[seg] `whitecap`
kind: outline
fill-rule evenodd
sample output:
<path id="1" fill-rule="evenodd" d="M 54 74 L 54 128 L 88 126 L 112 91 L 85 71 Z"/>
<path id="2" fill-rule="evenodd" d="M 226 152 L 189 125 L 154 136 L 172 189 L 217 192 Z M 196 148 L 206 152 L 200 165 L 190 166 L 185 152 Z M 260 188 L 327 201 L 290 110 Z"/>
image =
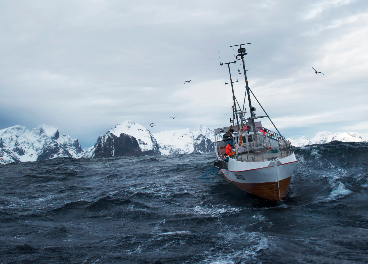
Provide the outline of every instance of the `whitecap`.
<path id="1" fill-rule="evenodd" d="M 162 236 L 171 235 L 184 235 L 191 234 L 191 232 L 189 231 L 176 231 L 172 232 L 166 232 L 158 234 L 158 235 Z"/>
<path id="2" fill-rule="evenodd" d="M 325 201 L 329 201 L 339 199 L 344 197 L 352 193 L 352 191 L 348 189 L 346 189 L 345 185 L 341 182 L 335 182 L 334 186 L 328 198 L 325 199 Z"/>
<path id="3" fill-rule="evenodd" d="M 209 252 L 204 252 L 209 254 L 209 256 L 203 261 L 204 263 L 221 264 L 246 263 L 256 258 L 260 251 L 269 248 L 269 240 L 262 234 L 258 232 L 250 232 L 252 233 L 244 232 L 239 233 L 233 232 L 227 232 L 222 234 L 222 237 L 224 237 L 224 250 L 215 254 L 211 256 Z M 235 250 L 231 250 L 227 245 L 229 244 L 231 245 L 235 243 L 240 240 L 249 242 L 244 244 L 243 244 Z"/>
<path id="4" fill-rule="evenodd" d="M 330 195 L 331 198 L 338 198 L 346 196 L 352 193 L 353 192 L 345 188 L 345 185 L 343 183 L 339 182 L 337 186 L 337 187 L 334 188 Z"/>
<path id="5" fill-rule="evenodd" d="M 209 208 L 210 207 L 202 207 L 197 205 L 192 209 L 194 213 L 194 214 L 204 216 L 210 216 L 214 217 L 227 213 L 237 213 L 241 211 L 241 209 L 227 206 L 221 206 Z"/>
<path id="6" fill-rule="evenodd" d="M 312 149 L 310 155 L 310 156 L 317 157 L 315 158 L 320 157 L 321 157 L 321 153 L 320 155 L 317 149 Z"/>

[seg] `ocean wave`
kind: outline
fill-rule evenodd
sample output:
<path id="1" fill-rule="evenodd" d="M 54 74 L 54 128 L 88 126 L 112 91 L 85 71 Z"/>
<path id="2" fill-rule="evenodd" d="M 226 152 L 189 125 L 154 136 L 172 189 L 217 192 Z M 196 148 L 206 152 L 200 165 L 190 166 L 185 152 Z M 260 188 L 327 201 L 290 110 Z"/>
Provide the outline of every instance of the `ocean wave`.
<path id="1" fill-rule="evenodd" d="M 216 217 L 225 214 L 232 214 L 241 212 L 241 210 L 240 208 L 232 207 L 225 205 L 218 205 L 210 207 L 202 206 L 200 206 L 198 205 L 191 209 L 193 214 L 196 215 L 205 216 Z"/>
<path id="2" fill-rule="evenodd" d="M 324 200 L 329 201 L 339 199 L 344 197 L 352 193 L 352 191 L 348 190 L 343 183 L 339 182 L 335 182 L 331 192 L 328 198 Z"/>
<path id="3" fill-rule="evenodd" d="M 118 207 L 134 207 L 135 210 L 139 209 L 143 210 L 147 210 L 151 207 L 144 203 L 136 201 L 126 198 L 115 198 L 108 196 L 101 198 L 96 201 L 89 204 L 87 208 L 88 210 L 97 211 L 102 210 L 106 210 L 110 208 L 114 209 Z"/>
<path id="4" fill-rule="evenodd" d="M 81 160 L 63 160 L 14 164 L 10 166 L 0 166 L 0 228 L 3 243 L 0 252 L 4 263 L 32 262 L 37 263 L 90 263 L 94 262 L 115 263 L 252 263 L 271 263 L 283 260 L 287 262 L 366 263 L 368 259 L 365 248 L 368 242 L 366 234 L 368 195 L 367 145 L 334 144 L 296 148 L 297 164 L 291 179 L 289 194 L 281 201 L 267 201 L 244 192 L 224 180 L 210 183 L 196 180 L 212 165 L 213 157 L 204 155 L 188 155 L 164 157 L 133 157 Z"/>
<path id="5" fill-rule="evenodd" d="M 235 235 L 233 231 L 229 233 L 222 233 L 221 235 L 225 240 L 220 242 L 221 246 L 218 252 L 205 252 L 206 257 L 201 263 L 222 264 L 248 263 L 255 261 L 257 262 L 256 258 L 260 252 L 269 248 L 269 241 L 267 237 L 262 234 L 258 232 L 240 232 Z M 233 245 L 238 245 L 237 247 L 233 247 Z"/>

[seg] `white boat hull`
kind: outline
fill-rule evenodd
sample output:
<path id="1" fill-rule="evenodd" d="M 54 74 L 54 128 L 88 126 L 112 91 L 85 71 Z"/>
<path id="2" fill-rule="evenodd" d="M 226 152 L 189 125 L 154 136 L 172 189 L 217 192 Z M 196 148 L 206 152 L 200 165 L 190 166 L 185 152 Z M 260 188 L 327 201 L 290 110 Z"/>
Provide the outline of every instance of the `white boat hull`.
<path id="1" fill-rule="evenodd" d="M 252 162 L 238 161 L 229 157 L 228 169 L 221 169 L 222 172 L 227 180 L 231 182 L 241 189 L 266 199 L 275 200 L 280 200 L 285 197 L 288 191 L 291 177 L 296 160 L 295 154 L 294 153 L 289 156 L 271 161 L 259 162 Z"/>

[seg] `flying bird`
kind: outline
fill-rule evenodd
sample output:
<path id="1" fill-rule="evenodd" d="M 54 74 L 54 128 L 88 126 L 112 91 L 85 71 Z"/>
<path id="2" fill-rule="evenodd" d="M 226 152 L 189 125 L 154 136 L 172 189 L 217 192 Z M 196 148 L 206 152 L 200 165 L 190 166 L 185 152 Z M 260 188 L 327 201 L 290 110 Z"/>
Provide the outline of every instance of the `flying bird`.
<path id="1" fill-rule="evenodd" d="M 154 123 L 150 123 L 150 126 L 153 127 L 156 125 Z"/>
<path id="2" fill-rule="evenodd" d="M 191 81 L 190 79 L 189 81 L 185 81 L 184 84 L 192 82 Z"/>
<path id="3" fill-rule="evenodd" d="M 315 72 L 315 74 L 316 74 L 320 73 L 324 75 L 322 72 L 318 72 L 316 69 L 311 66 Z"/>
<path id="4" fill-rule="evenodd" d="M 175 117 L 169 117 L 173 119 L 174 119 L 178 116 L 173 116 Z"/>

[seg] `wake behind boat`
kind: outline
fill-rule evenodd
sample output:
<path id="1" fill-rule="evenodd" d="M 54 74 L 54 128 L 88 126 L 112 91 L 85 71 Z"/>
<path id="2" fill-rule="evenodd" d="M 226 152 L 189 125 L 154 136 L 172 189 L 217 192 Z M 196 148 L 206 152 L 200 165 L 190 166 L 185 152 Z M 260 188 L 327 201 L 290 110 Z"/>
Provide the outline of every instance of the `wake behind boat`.
<path id="1" fill-rule="evenodd" d="M 228 66 L 233 99 L 232 113 L 233 117 L 230 120 L 230 126 L 215 129 L 215 149 L 217 160 L 214 165 L 221 170 L 227 180 L 231 182 L 241 189 L 260 197 L 271 200 L 280 200 L 285 197 L 288 191 L 293 170 L 296 161 L 297 161 L 290 142 L 283 137 L 270 118 L 249 87 L 244 62 L 244 56 L 248 53 L 241 43 L 238 49 L 237 61 L 241 59 L 245 81 L 245 96 L 248 100 L 249 106 L 249 117 L 245 117 L 246 111 L 245 102 L 245 98 L 243 107 L 241 108 L 235 96 L 232 78 L 231 76 L 230 65 L 237 62 L 220 63 L 220 65 L 226 64 Z M 250 92 L 264 111 L 265 116 L 257 116 L 255 107 L 251 104 Z M 277 132 L 272 131 L 262 126 L 260 119 L 265 117 L 268 118 Z"/>

